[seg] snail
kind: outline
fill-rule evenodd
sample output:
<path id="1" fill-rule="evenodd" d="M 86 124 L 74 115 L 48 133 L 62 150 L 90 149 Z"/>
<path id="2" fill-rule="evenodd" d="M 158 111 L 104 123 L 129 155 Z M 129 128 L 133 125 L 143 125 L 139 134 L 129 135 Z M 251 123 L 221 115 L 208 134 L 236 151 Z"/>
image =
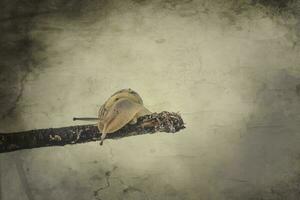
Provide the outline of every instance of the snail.
<path id="1" fill-rule="evenodd" d="M 137 118 L 144 115 L 151 114 L 151 112 L 143 106 L 143 102 L 141 98 L 138 93 L 130 89 L 124 89 L 115 93 L 103 104 L 99 110 L 98 115 L 99 122 L 98 123 L 98 130 L 102 133 L 100 145 L 102 145 L 105 138 L 107 134 L 115 132 L 123 127 L 128 123 L 135 124 L 137 120 Z"/>
<path id="2" fill-rule="evenodd" d="M 100 132 L 102 132 L 100 145 L 102 145 L 105 138 L 107 134 L 113 133 L 120 129 L 129 123 L 134 125 L 137 121 L 137 117 L 138 118 L 145 115 L 152 114 L 149 110 L 143 106 L 143 101 L 141 97 L 140 97 L 138 93 L 130 89 L 122 89 L 114 94 L 106 100 L 104 104 L 100 108 L 98 112 L 98 118 L 73 118 L 73 120 L 82 119 L 86 119 L 90 120 L 93 119 L 97 119 L 98 121 L 97 125 Z"/>

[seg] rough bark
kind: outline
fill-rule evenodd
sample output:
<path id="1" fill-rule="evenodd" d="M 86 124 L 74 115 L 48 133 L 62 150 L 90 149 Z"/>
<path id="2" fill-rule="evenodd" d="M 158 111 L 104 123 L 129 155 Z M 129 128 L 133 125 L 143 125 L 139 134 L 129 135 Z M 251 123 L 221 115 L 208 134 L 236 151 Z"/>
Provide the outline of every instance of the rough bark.
<path id="1" fill-rule="evenodd" d="M 52 128 L 32 130 L 22 132 L 8 133 L 0 133 L 0 153 L 24 149 L 51 146 L 62 146 L 68 144 L 74 144 L 100 140 L 101 134 L 98 129 L 94 124 L 89 125 L 83 125 L 73 126 L 58 128 Z M 184 123 L 181 117 L 178 113 L 173 113 L 164 111 L 160 113 L 153 113 L 150 115 L 146 115 L 138 118 L 137 123 L 133 125 L 129 124 L 125 126 L 121 129 L 114 133 L 108 134 L 105 139 L 114 139 L 131 136 L 159 132 L 163 132 L 174 133 L 184 128 L 185 128 Z"/>

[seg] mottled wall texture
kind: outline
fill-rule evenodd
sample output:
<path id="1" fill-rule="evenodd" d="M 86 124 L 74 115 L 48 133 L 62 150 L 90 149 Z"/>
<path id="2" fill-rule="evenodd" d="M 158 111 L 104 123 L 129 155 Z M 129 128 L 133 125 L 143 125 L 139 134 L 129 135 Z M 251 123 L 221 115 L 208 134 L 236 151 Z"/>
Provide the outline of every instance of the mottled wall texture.
<path id="1" fill-rule="evenodd" d="M 0 0 L 0 132 L 11 132 L 42 128 L 68 126 L 85 122 L 72 122 L 72 116 L 95 116 L 99 107 L 108 96 L 122 88 L 133 88 L 143 97 L 145 105 L 153 112 L 168 111 L 181 112 L 187 128 L 174 135 L 161 133 L 131 137 L 118 140 L 106 140 L 102 147 L 96 142 L 60 147 L 47 147 L 0 154 L 0 200 L 70 200 L 252 200 L 300 200 L 300 0 L 81 0 Z"/>

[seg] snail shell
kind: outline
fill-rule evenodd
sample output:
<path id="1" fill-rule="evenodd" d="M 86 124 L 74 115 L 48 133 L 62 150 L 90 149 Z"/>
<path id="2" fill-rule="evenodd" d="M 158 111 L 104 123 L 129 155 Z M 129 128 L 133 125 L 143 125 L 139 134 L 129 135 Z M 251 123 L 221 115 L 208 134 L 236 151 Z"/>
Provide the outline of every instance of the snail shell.
<path id="1" fill-rule="evenodd" d="M 106 135 L 106 134 L 115 132 L 123 127 L 129 123 L 135 123 L 138 117 L 152 113 L 143 106 L 143 102 L 141 97 L 134 91 L 130 89 L 124 89 L 115 93 L 103 104 L 99 110 L 98 117 L 99 117 L 98 128 L 102 134 L 101 139 L 101 145 Z"/>
<path id="2" fill-rule="evenodd" d="M 111 107 L 114 102 L 121 98 L 127 98 L 135 102 L 143 105 L 143 101 L 139 94 L 131 89 L 130 88 L 128 89 L 123 89 L 119 91 L 118 91 L 112 95 L 111 96 L 105 103 L 105 107 Z"/>

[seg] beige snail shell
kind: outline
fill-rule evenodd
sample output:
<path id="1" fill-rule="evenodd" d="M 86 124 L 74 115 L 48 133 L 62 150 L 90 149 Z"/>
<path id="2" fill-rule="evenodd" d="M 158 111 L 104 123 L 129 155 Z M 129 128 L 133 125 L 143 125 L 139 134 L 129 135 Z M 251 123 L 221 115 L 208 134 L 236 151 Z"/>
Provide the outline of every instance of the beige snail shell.
<path id="1" fill-rule="evenodd" d="M 124 89 L 115 93 L 103 104 L 99 110 L 98 117 L 99 118 L 98 127 L 99 131 L 102 133 L 101 138 L 101 146 L 107 134 L 115 132 L 125 126 L 126 124 L 131 123 L 131 124 L 136 123 L 138 117 L 152 113 L 148 109 L 144 107 L 142 99 L 139 94 L 134 91 L 130 89 Z"/>

